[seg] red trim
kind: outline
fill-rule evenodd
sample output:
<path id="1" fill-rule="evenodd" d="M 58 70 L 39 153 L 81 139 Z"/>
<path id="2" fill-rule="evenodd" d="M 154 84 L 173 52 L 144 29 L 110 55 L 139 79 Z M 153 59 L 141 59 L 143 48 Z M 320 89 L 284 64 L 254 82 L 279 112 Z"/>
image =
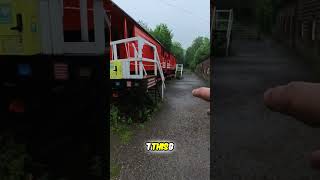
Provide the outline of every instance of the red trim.
<path id="1" fill-rule="evenodd" d="M 25 111 L 25 106 L 23 102 L 19 100 L 14 100 L 10 103 L 9 108 L 9 112 L 20 113 L 26 112 Z"/>

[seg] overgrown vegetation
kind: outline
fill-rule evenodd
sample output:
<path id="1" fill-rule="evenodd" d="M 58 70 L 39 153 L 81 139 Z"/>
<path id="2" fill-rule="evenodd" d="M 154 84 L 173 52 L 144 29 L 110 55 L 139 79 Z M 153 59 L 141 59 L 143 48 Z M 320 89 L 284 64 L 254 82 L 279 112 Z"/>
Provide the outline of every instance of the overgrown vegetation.
<path id="1" fill-rule="evenodd" d="M 184 63 L 185 59 L 185 51 L 182 46 L 179 42 L 175 42 L 175 40 L 172 44 L 172 45 L 171 49 L 177 59 L 177 63 L 182 64 Z"/>
<path id="2" fill-rule="evenodd" d="M 111 132 L 119 136 L 121 143 L 125 144 L 129 143 L 133 135 L 133 129 L 136 127 L 140 128 L 144 128 L 144 123 L 151 120 L 153 113 L 159 109 L 160 104 L 155 102 L 151 100 L 147 94 L 143 96 L 136 96 L 134 95 L 129 97 L 126 101 L 121 102 L 126 102 L 125 104 L 121 103 L 117 103 L 111 104 L 110 112 L 110 116 Z M 140 101 L 137 99 L 141 99 Z"/>
<path id="3" fill-rule="evenodd" d="M 11 134 L 0 135 L 0 179 L 9 180 L 14 180 L 21 179 L 26 176 L 25 175 L 25 171 L 24 166 L 25 162 L 28 157 L 28 156 L 26 152 L 25 145 L 20 144 L 16 143 Z"/>
<path id="4" fill-rule="evenodd" d="M 110 173 L 111 179 L 113 179 L 117 177 L 119 177 L 121 169 L 120 165 L 119 165 L 115 163 L 111 163 L 110 168 Z"/>
<path id="5" fill-rule="evenodd" d="M 186 66 L 190 68 L 191 70 L 195 70 L 195 69 L 197 65 L 210 57 L 210 42 L 209 38 L 205 37 L 197 37 L 193 42 L 191 46 L 187 49 L 186 54 L 186 63 L 185 61 Z"/>
<path id="6" fill-rule="evenodd" d="M 131 118 L 128 119 L 128 120 L 123 116 L 121 114 L 119 110 L 116 106 L 112 105 L 111 104 L 110 115 L 111 127 L 111 131 L 116 134 L 119 135 L 120 139 L 123 144 L 127 144 L 131 139 L 132 135 L 133 134 L 131 128 L 130 130 L 129 126 L 131 123 Z"/>
<path id="7" fill-rule="evenodd" d="M 172 41 L 173 37 L 173 33 L 172 32 L 166 24 L 160 23 L 162 24 L 157 25 L 153 31 L 152 30 L 152 35 L 159 41 L 160 41 L 163 46 L 170 51 L 172 50 L 172 46 L 173 42 Z M 173 51 L 172 53 L 174 53 Z"/>
<path id="8" fill-rule="evenodd" d="M 156 26 L 155 29 L 150 28 L 147 24 L 142 21 L 139 21 L 139 24 L 147 31 L 165 47 L 165 48 L 173 53 L 177 59 L 177 63 L 182 64 L 184 64 L 192 70 L 194 70 L 196 66 L 196 65 L 209 58 L 210 56 L 210 42 L 209 38 L 205 37 L 199 37 L 195 39 L 190 47 L 186 50 L 185 50 L 179 42 L 173 41 L 174 36 L 172 32 L 167 25 L 162 23 Z"/>
<path id="9" fill-rule="evenodd" d="M 32 157 L 27 150 L 27 145 L 19 143 L 15 138 L 17 135 L 13 133 L 2 132 L 0 136 L 0 180 L 18 180 L 31 179 L 31 177 L 38 180 L 48 180 L 53 178 L 54 176 L 53 172 L 46 172 L 44 167 L 50 164 L 50 162 L 40 162 L 34 161 Z M 101 162 L 100 157 L 96 156 L 91 159 L 91 166 L 90 170 L 93 177 L 99 177 L 102 173 Z M 35 172 L 37 174 L 31 174 Z M 60 178 L 61 180 L 64 178 Z"/>
<path id="10" fill-rule="evenodd" d="M 167 24 L 162 23 L 156 26 L 155 29 L 150 28 L 147 24 L 142 21 L 139 21 L 139 24 L 147 31 L 156 39 L 169 51 L 174 54 L 174 55 L 177 59 L 178 63 L 183 63 L 184 61 L 185 50 L 183 48 L 181 44 L 181 43 L 178 42 L 173 40 L 174 35 L 170 29 Z"/>

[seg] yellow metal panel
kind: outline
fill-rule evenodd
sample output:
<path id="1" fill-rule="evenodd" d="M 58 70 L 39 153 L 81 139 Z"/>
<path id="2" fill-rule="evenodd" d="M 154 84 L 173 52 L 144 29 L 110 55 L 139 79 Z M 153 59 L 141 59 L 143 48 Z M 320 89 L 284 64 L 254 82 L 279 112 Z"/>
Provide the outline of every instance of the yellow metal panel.
<path id="1" fill-rule="evenodd" d="M 119 60 L 113 60 L 115 61 L 111 61 L 110 64 L 110 79 L 122 79 L 123 77 L 122 66 L 122 62 Z"/>
<path id="2" fill-rule="evenodd" d="M 39 21 L 39 0 L 28 0 L 28 7 L 26 10 L 25 1 L 27 0 L 19 0 L 21 8 L 21 9 L 25 9 L 27 14 L 25 18 L 26 23 L 25 28 L 25 33 L 23 34 L 25 54 L 28 55 L 39 54 L 41 50 L 40 45 L 40 40 Z"/>
<path id="3" fill-rule="evenodd" d="M 39 0 L 1 0 L 0 5 L 0 55 L 32 55 L 39 54 L 41 50 L 40 45 L 39 17 Z M 17 26 L 17 13 L 22 15 L 23 28 L 22 32 L 15 30 L 10 29 Z"/>

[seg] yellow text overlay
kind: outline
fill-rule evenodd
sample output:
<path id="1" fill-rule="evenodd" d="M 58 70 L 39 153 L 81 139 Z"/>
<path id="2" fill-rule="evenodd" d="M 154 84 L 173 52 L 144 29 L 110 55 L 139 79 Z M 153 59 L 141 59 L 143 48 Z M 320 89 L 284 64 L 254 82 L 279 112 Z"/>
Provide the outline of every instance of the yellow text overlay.
<path id="1" fill-rule="evenodd" d="M 147 142 L 145 143 L 146 145 L 147 151 L 156 152 L 169 152 L 174 150 L 174 147 L 176 145 L 172 142 Z"/>

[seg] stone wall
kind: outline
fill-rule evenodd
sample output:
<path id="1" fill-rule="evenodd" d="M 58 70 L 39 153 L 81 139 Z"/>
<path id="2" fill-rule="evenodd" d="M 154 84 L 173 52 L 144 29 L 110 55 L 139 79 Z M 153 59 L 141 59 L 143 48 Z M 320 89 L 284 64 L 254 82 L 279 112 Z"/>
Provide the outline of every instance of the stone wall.
<path id="1" fill-rule="evenodd" d="M 195 70 L 196 74 L 201 77 L 207 81 L 210 81 L 210 75 L 211 71 L 210 66 L 210 59 L 208 59 L 202 62 L 203 63 L 198 64 Z"/>

